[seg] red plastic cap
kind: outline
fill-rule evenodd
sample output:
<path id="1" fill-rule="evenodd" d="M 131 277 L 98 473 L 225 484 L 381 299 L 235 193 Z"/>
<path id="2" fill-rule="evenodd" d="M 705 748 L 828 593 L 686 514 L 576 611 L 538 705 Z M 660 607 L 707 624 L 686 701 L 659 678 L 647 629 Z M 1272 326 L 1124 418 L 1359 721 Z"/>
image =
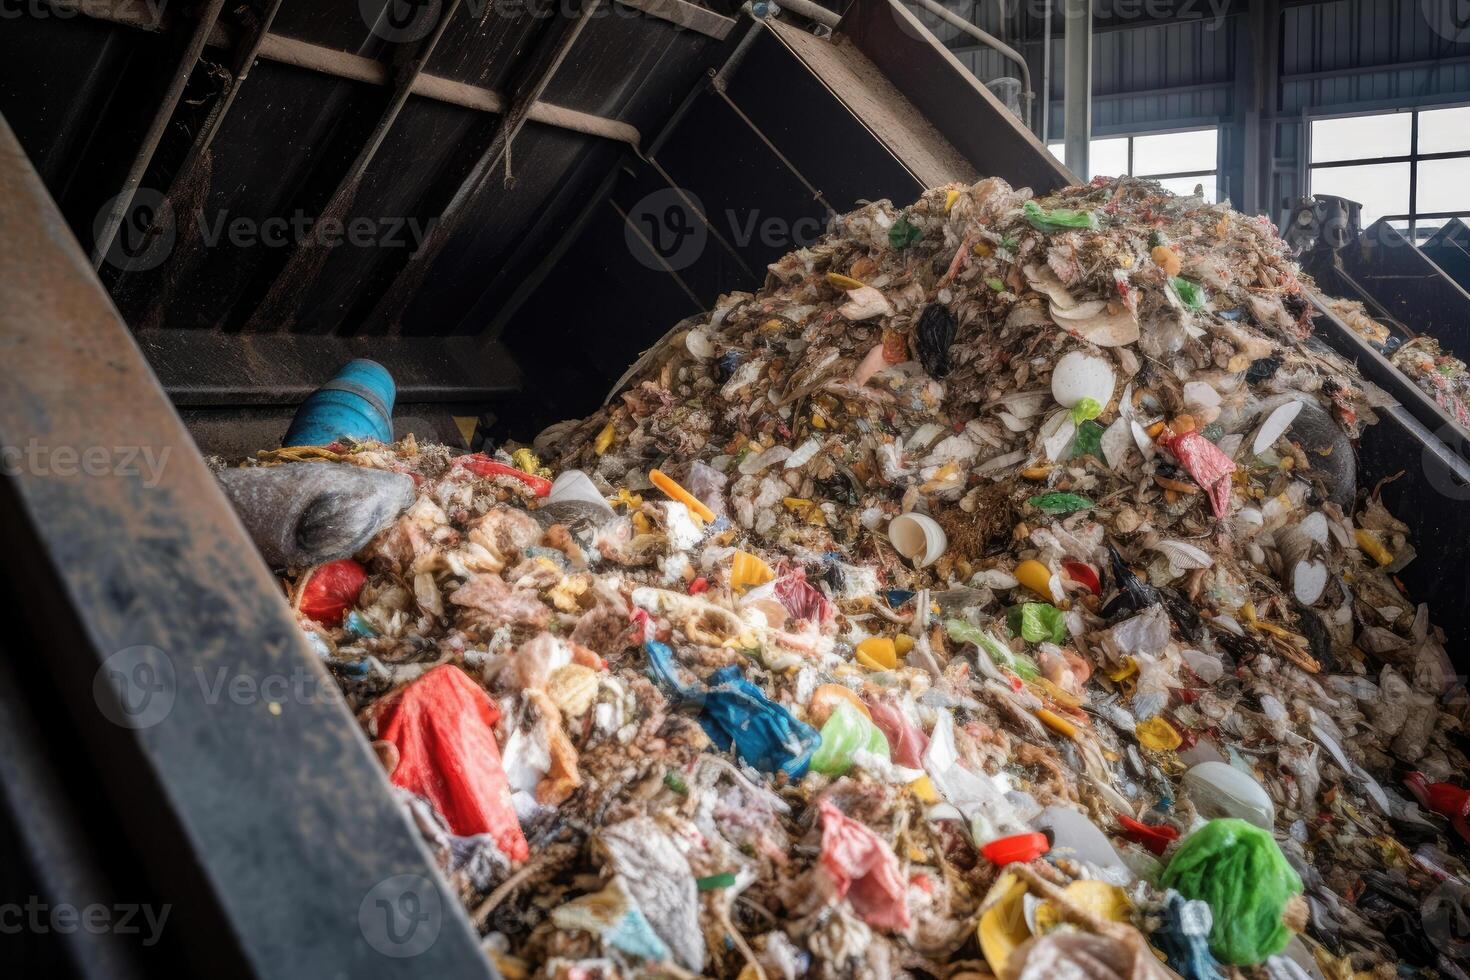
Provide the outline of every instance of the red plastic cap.
<path id="1" fill-rule="evenodd" d="M 1117 819 L 1121 828 L 1120 835 L 1130 841 L 1144 846 L 1157 856 L 1162 856 L 1169 846 L 1180 837 L 1180 832 L 1174 827 L 1167 825 L 1149 825 L 1123 814 L 1118 814 Z"/>
<path id="2" fill-rule="evenodd" d="M 1014 863 L 1028 863 L 1049 852 L 1050 844 L 1045 834 L 1038 832 L 1030 832 L 997 839 L 982 846 L 980 850 L 983 857 L 1000 867 Z"/>

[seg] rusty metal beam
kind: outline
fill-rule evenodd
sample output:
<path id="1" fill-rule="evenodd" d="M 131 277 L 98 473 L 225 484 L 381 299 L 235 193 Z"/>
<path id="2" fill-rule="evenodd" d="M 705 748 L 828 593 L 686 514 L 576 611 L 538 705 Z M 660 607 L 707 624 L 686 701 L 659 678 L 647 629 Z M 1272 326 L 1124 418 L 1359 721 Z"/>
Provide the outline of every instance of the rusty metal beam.
<path id="1" fill-rule="evenodd" d="M 236 45 L 232 72 L 189 150 L 172 181 L 168 197 L 173 197 L 173 189 L 190 187 L 197 169 L 205 159 L 211 145 L 248 76 L 284 0 L 267 0 L 267 7 L 260 20 Z"/>
<path id="2" fill-rule="evenodd" d="M 489 144 L 459 186 L 421 245 L 398 272 L 368 318 L 369 323 L 387 323 L 400 316 L 422 284 L 429 270 L 462 223 L 470 202 L 489 185 L 491 176 L 504 160 L 505 164 L 505 188 L 513 187 L 511 147 L 534 107 L 598 7 L 600 0 L 583 0 L 583 7 L 575 20 L 552 32 L 536 55 L 509 108 L 501 117 Z"/>
<path id="3" fill-rule="evenodd" d="M 257 57 L 346 79 L 380 85 L 391 83 L 390 68 L 377 60 L 269 32 L 262 37 Z M 637 146 L 641 137 L 637 129 L 626 122 L 539 101 L 529 109 L 528 119 L 532 122 Z M 734 21 L 683 0 L 619 0 L 631 8 L 720 41 L 733 29 Z M 414 82 L 410 94 L 497 115 L 505 110 L 506 100 L 500 92 L 424 72 Z M 44 0 L 57 9 L 77 11 L 93 18 L 145 30 L 161 29 L 146 0 Z M 230 46 L 229 32 L 217 28 L 209 39 L 210 46 Z"/>
<path id="4" fill-rule="evenodd" d="M 261 57 L 345 79 L 380 85 L 388 84 L 390 77 L 387 67 L 374 59 L 326 48 L 277 35 L 268 35 L 262 47 Z M 627 123 L 545 102 L 538 101 L 530 108 L 529 121 L 638 146 L 640 138 L 639 130 Z M 411 91 L 414 95 L 493 114 L 505 113 L 507 101 L 500 92 L 425 73 L 416 80 Z"/>
<path id="5" fill-rule="evenodd" d="M 225 0 L 207 0 L 188 41 L 162 100 L 156 111 L 117 196 L 113 200 L 94 243 L 92 258 L 93 269 L 100 269 L 124 219 L 132 205 L 135 194 L 144 177 L 182 96 L 185 87 L 218 20 Z"/>
<path id="6" fill-rule="evenodd" d="M 330 677 L 307 645 L 275 578 L 262 562 L 9 126 L 0 119 L 0 281 L 7 283 L 0 328 L 7 349 L 0 366 L 0 588 L 18 607 L 7 628 L 39 639 L 25 650 L 47 695 L 59 702 L 54 720 L 81 744 L 66 775 L 95 791 L 109 815 L 107 848 L 134 856 L 171 915 L 168 923 L 193 973 L 230 976 L 484 977 L 494 975 L 453 892 L 439 875 Z M 420 918 L 387 931 L 385 916 L 414 904 Z"/>
<path id="7" fill-rule="evenodd" d="M 390 95 L 373 129 L 320 211 L 318 220 L 343 220 L 350 210 L 369 167 L 396 121 L 462 0 L 449 0 L 442 10 L 432 32 L 414 47 L 413 53 L 397 65 Z M 294 326 L 301 295 L 301 284 L 312 280 L 319 274 L 329 255 L 320 238 L 312 236 L 296 244 L 251 319 L 251 325 L 269 329 Z"/>
<path id="8" fill-rule="evenodd" d="M 652 17 L 664 20 L 683 28 L 703 34 L 716 40 L 724 40 L 734 26 L 735 21 L 702 6 L 682 0 L 616 0 L 619 4 L 638 10 Z"/>

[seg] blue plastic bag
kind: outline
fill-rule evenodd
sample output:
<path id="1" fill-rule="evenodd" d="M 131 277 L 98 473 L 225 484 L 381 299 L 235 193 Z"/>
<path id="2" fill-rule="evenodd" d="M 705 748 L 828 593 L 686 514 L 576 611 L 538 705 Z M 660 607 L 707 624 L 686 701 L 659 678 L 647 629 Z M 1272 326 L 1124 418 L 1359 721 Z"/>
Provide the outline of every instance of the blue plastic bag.
<path id="1" fill-rule="evenodd" d="M 785 771 L 794 778 L 800 778 L 807 770 L 812 755 L 821 743 L 821 736 L 815 728 L 795 718 L 786 708 L 766 698 L 762 691 L 743 677 L 737 666 L 725 667 L 712 674 L 709 687 L 680 682 L 673 652 L 668 645 L 658 641 L 647 641 L 644 646 L 649 660 L 648 672 L 651 678 L 678 702 L 700 704 L 699 722 L 715 745 L 722 750 L 733 749 L 743 762 L 763 772 Z"/>
<path id="2" fill-rule="evenodd" d="M 710 679 L 714 682 L 705 695 L 704 708 L 699 720 L 712 741 L 722 749 L 734 748 L 741 759 L 761 771 L 783 770 L 794 778 L 799 778 L 806 772 L 811 756 L 822 740 L 816 728 L 798 720 L 784 707 L 767 699 L 758 687 L 744 679 L 738 667 L 730 666 L 715 672 Z"/>

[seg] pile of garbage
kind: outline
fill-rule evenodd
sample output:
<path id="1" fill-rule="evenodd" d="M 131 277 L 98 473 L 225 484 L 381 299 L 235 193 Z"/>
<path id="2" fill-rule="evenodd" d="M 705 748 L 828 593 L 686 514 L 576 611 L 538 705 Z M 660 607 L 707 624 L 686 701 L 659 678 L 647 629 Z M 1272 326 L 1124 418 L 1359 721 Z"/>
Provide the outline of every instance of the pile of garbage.
<path id="1" fill-rule="evenodd" d="M 506 977 L 939 977 L 1392 977 L 1401 963 L 1435 976 L 1465 976 L 1470 793 L 1463 790 L 1466 699 L 1436 629 L 1394 577 L 1415 555 L 1407 530 L 1356 477 L 1352 440 L 1383 397 L 1314 339 L 1300 278 L 1270 224 L 1126 177 L 1037 198 L 994 179 L 932 190 L 905 210 L 880 201 L 840 218 L 822 242 L 776 261 L 761 292 L 722 296 L 713 313 L 681 322 L 626 374 L 601 412 L 548 430 L 530 448 L 464 455 L 411 440 L 271 451 L 224 479 L 291 482 L 307 468 L 335 487 L 335 507 L 296 504 L 301 520 L 274 524 L 289 597 Z M 265 499 L 259 487 L 230 491 L 242 504 Z"/>
<path id="2" fill-rule="evenodd" d="M 1465 362 L 1444 349 L 1436 338 L 1423 335 L 1404 341 L 1383 324 L 1370 316 L 1361 301 L 1337 299 L 1328 304 L 1334 314 L 1376 348 L 1385 354 L 1394 366 L 1430 397 L 1460 425 L 1470 428 L 1470 371 Z"/>

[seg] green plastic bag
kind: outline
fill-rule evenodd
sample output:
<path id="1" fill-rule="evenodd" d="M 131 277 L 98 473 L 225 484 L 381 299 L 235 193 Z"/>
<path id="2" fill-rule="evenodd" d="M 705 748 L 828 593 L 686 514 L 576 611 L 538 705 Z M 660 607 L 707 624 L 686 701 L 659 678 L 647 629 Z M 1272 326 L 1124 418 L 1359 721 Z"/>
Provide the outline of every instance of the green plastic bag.
<path id="1" fill-rule="evenodd" d="M 1101 447 L 1101 439 L 1105 430 L 1103 426 L 1093 421 L 1085 421 L 1079 425 L 1071 449 L 1070 456 L 1074 458 L 1086 456 L 1093 456 L 1099 459 L 1103 458 Z"/>
<path id="2" fill-rule="evenodd" d="M 890 246 L 896 250 L 902 250 L 913 244 L 923 237 L 923 231 L 901 216 L 889 229 L 888 237 Z"/>
<path id="3" fill-rule="evenodd" d="M 1033 227 L 1044 232 L 1052 232 L 1075 229 L 1098 230 L 1099 224 L 1095 214 L 1087 211 L 1064 209 L 1043 209 L 1033 200 L 1027 200 L 1023 206 L 1023 215 Z"/>
<path id="4" fill-rule="evenodd" d="M 1028 658 L 1014 653 L 1003 643 L 987 631 L 962 620 L 952 618 L 945 621 L 945 628 L 950 638 L 961 643 L 968 642 L 976 644 L 981 650 L 988 654 L 997 665 L 1008 669 L 1025 680 L 1035 679 L 1040 673 L 1038 667 Z"/>
<path id="5" fill-rule="evenodd" d="M 1049 515 L 1060 515 L 1092 507 L 1094 503 L 1088 498 L 1081 495 L 1065 492 L 1053 492 L 1028 498 L 1028 503 Z"/>
<path id="6" fill-rule="evenodd" d="M 1188 309 L 1195 311 L 1202 309 L 1205 305 L 1206 295 L 1203 286 L 1177 276 L 1170 278 L 1170 282 L 1180 299 Z"/>
<path id="7" fill-rule="evenodd" d="M 1057 644 L 1065 644 L 1069 635 L 1065 621 L 1065 613 L 1048 603 L 1032 603 L 1028 602 L 1009 608 L 1008 613 L 1008 626 L 1012 634 L 1021 636 L 1027 643 L 1051 642 Z"/>
<path id="8" fill-rule="evenodd" d="M 1224 818 L 1210 821 L 1183 841 L 1161 878 L 1161 887 L 1177 889 L 1186 899 L 1205 901 L 1211 908 L 1213 922 L 1210 934 L 1210 951 L 1224 963 L 1242 966 L 1258 964 L 1282 950 L 1293 936 L 1281 920 L 1288 900 L 1303 891 L 1303 884 L 1268 832 L 1240 819 Z"/>
<path id="9" fill-rule="evenodd" d="M 886 738 L 874 723 L 849 703 L 839 701 L 821 729 L 821 743 L 808 764 L 811 771 L 836 776 L 847 772 L 853 764 L 853 756 L 856 751 L 864 749 L 886 759 L 890 757 L 890 749 Z"/>

